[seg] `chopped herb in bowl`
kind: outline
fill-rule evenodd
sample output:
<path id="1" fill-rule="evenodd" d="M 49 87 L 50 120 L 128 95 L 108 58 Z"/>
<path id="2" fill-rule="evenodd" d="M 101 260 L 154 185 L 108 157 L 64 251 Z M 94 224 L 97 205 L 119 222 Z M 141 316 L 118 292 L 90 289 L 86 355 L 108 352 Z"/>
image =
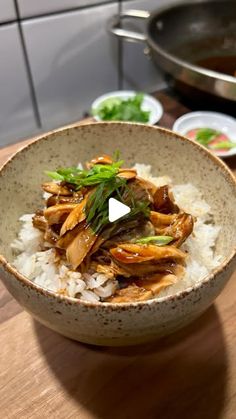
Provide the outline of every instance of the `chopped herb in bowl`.
<path id="1" fill-rule="evenodd" d="M 126 99 L 122 99 L 118 97 L 112 97 L 105 100 L 96 108 L 92 109 L 93 116 L 97 116 L 100 120 L 107 121 L 123 121 L 140 122 L 145 123 L 149 122 L 150 111 L 146 111 L 142 109 L 142 106 L 144 97 L 144 93 L 139 93 L 131 97 Z"/>

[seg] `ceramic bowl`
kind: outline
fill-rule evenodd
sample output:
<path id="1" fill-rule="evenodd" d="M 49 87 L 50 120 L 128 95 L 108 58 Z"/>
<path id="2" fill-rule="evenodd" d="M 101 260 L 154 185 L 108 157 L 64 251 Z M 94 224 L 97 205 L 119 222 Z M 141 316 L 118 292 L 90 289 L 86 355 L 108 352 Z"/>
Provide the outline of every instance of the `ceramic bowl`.
<path id="1" fill-rule="evenodd" d="M 225 151 L 213 150 L 209 150 L 214 154 L 223 158 L 230 157 L 236 154 L 236 119 L 228 115 L 216 112 L 202 111 L 197 111 L 193 112 L 190 112 L 183 115 L 176 120 L 173 126 L 173 130 L 184 136 L 191 130 L 205 127 L 213 129 L 219 131 L 228 136 L 231 142 L 235 143 L 235 147 L 234 147 L 229 150 Z"/>
<path id="2" fill-rule="evenodd" d="M 162 105 L 159 100 L 152 96 L 147 94 L 144 94 L 143 100 L 141 108 L 142 110 L 150 112 L 148 124 L 153 125 L 157 123 L 161 118 L 163 114 L 163 109 Z M 116 91 L 107 93 L 99 97 L 93 102 L 91 108 L 94 112 L 102 103 L 108 99 L 113 99 L 117 98 L 119 99 L 126 100 L 134 97 L 138 93 L 135 91 L 124 90 L 120 91 Z M 101 118 L 96 114 L 93 116 L 96 121 L 101 121 Z"/>
<path id="3" fill-rule="evenodd" d="M 236 245 L 236 186 L 234 177 L 224 163 L 201 146 L 194 142 L 165 129 L 138 124 L 116 123 L 97 123 L 81 126 L 72 126 L 66 129 L 51 132 L 22 149 L 3 166 L 0 173 L 0 202 L 1 212 L 0 235 L 0 277 L 11 294 L 34 318 L 50 328 L 70 338 L 83 342 L 99 345 L 125 345 L 142 343 L 173 332 L 189 323 L 201 314 L 214 300 L 225 286 L 236 265 L 235 249 Z M 11 263 L 13 258 L 10 245 L 19 230 L 19 218 L 22 214 L 32 212 L 41 204 L 41 196 L 40 185 L 45 179 L 44 171 L 49 168 L 53 170 L 60 166 L 74 165 L 79 161 L 87 161 L 95 155 L 102 153 L 112 154 L 118 147 L 127 164 L 131 165 L 137 162 L 151 164 L 156 175 L 167 174 L 173 178 L 174 183 L 182 183 L 191 182 L 199 188 L 212 208 L 216 223 L 222 226 L 220 238 L 217 243 L 216 252 L 224 256 L 222 264 L 199 284 L 173 296 L 142 302 L 117 304 L 107 303 L 90 303 L 59 295 L 41 288 L 18 273 Z"/>

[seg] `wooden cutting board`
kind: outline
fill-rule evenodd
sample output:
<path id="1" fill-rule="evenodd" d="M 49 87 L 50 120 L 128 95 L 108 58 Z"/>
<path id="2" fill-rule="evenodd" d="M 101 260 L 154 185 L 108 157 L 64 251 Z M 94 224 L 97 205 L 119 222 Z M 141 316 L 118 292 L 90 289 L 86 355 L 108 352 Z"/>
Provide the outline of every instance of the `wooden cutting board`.
<path id="1" fill-rule="evenodd" d="M 120 419 L 232 419 L 236 417 L 236 271 L 227 286 L 220 296 L 204 315 L 185 329 L 171 336 L 150 344 L 137 347 L 121 348 L 98 348 L 74 342 L 55 333 L 36 322 L 23 310 L 0 283 L 0 418 L 7 419 L 39 418 Z M 161 93 L 156 96 L 163 102 L 165 113 L 159 125 L 171 127 L 175 119 L 189 110 L 173 99 Z M 19 143 L 0 150 L 0 165 L 23 144 Z M 236 157 L 226 160 L 236 175 Z"/>

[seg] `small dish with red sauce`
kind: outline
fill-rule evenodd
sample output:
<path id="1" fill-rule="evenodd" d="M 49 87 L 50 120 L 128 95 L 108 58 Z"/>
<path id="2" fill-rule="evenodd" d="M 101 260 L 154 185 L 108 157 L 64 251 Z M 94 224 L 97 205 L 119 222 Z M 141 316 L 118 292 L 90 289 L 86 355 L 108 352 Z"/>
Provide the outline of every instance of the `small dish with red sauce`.
<path id="1" fill-rule="evenodd" d="M 236 154 L 236 119 L 230 116 L 221 113 L 213 112 L 199 111 L 185 114 L 176 120 L 173 126 L 173 130 L 191 139 L 196 141 L 207 148 L 212 152 L 220 157 L 228 157 Z"/>

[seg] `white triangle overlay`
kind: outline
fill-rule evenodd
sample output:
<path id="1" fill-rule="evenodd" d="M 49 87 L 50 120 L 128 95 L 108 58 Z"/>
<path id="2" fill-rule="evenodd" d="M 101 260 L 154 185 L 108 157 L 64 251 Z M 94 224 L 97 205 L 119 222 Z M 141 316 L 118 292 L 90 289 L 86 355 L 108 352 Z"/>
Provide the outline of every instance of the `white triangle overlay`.
<path id="1" fill-rule="evenodd" d="M 110 198 L 108 202 L 108 214 L 109 222 L 113 222 L 117 220 L 130 212 L 131 210 L 128 206 L 113 198 Z"/>

